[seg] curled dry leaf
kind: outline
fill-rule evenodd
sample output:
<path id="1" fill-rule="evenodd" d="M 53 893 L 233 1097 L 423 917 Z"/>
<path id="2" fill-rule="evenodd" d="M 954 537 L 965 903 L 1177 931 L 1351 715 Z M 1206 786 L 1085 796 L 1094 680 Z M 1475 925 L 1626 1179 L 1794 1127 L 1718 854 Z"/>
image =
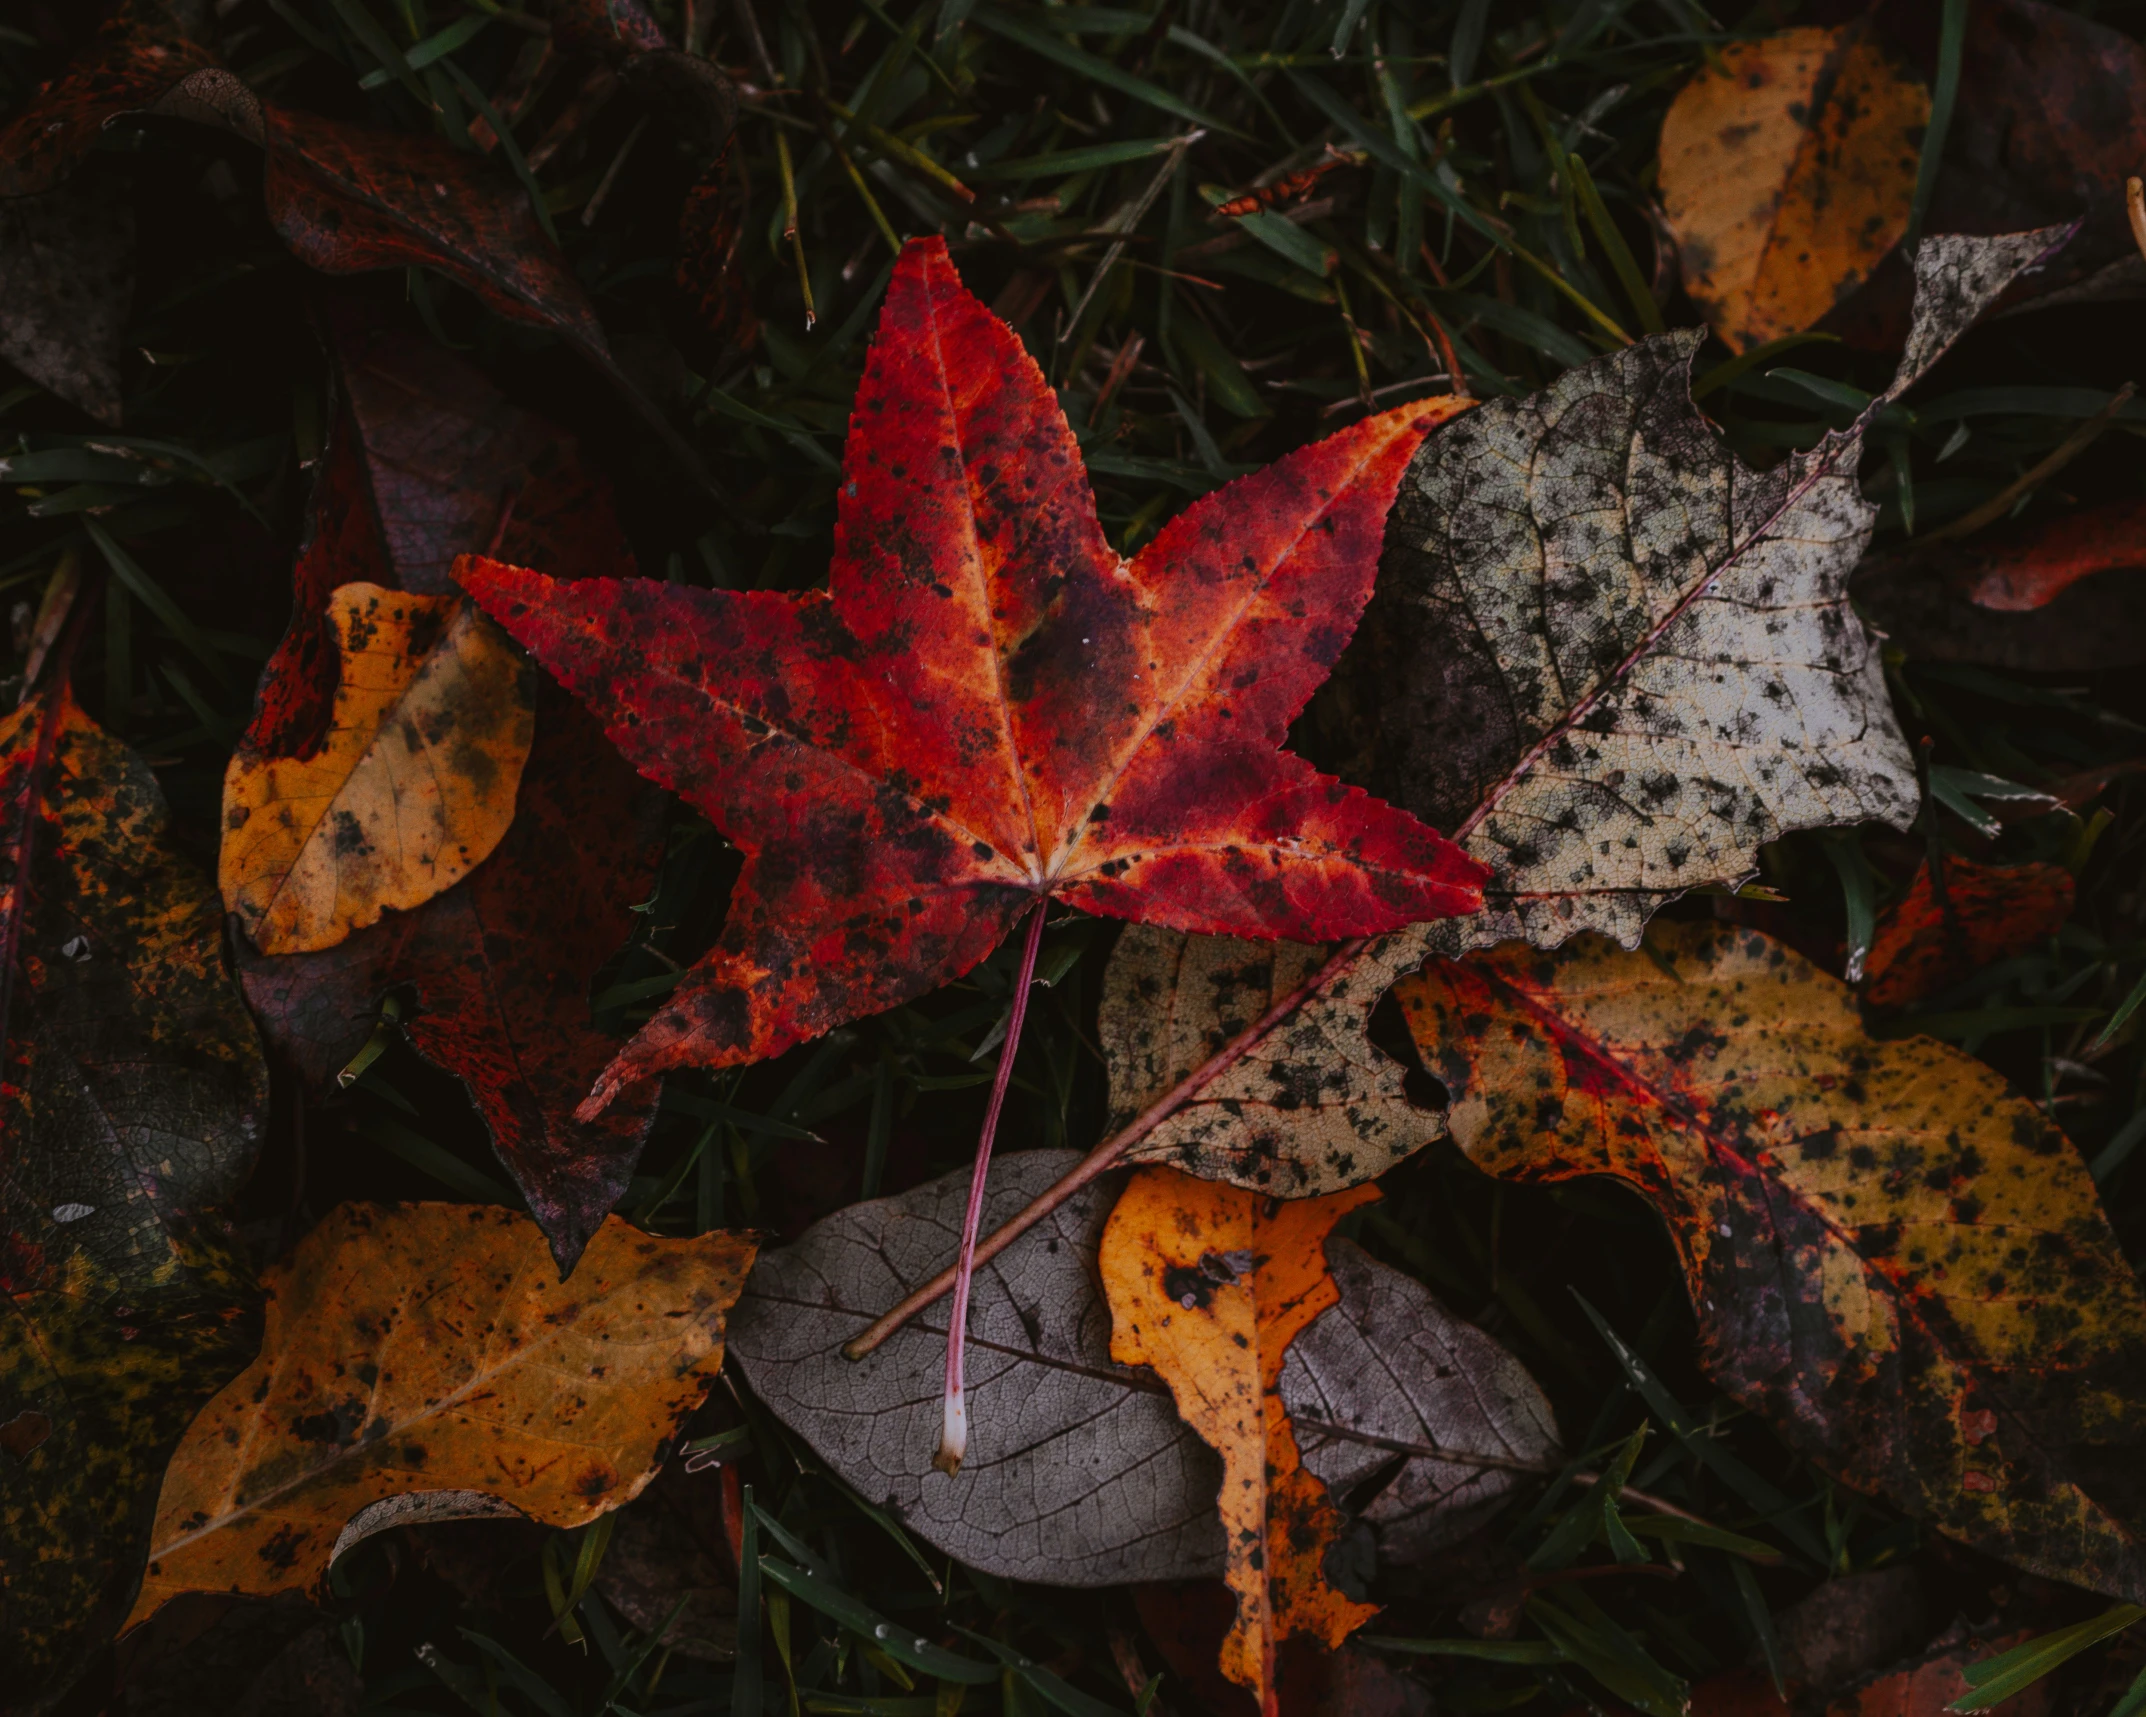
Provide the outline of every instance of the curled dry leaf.
<path id="1" fill-rule="evenodd" d="M 341 655 L 340 682 L 323 744 L 310 758 L 263 756 L 242 743 L 225 772 L 220 880 L 226 905 L 264 954 L 329 948 L 389 910 L 415 907 L 449 887 L 490 854 L 507 830 L 533 734 L 534 677 L 505 636 L 464 598 L 416 596 L 355 582 L 337 590 L 329 608 Z"/>
<path id="2" fill-rule="evenodd" d="M 1347 1045 L 1347 1056 L 1295 1055 L 1287 1033 L 1280 1033 L 1211 1083 L 1164 1129 L 1126 1153 L 1128 1162 L 1162 1162 L 1191 1173 L 1293 1198 L 1320 1194 L 1370 1179 L 1445 1133 L 1443 1112 L 1413 1105 L 1403 1089 L 1403 1068 L 1362 1038 Z M 1322 945 L 1201 936 L 1136 924 L 1123 931 L 1107 965 L 1096 1031 L 1109 1066 L 1112 1114 L 1106 1132 L 1115 1133 L 1318 971 L 1329 953 Z"/>
<path id="3" fill-rule="evenodd" d="M 415 993 L 403 1030 L 419 1053 L 463 1079 L 486 1122 L 496 1153 L 550 1241 L 562 1273 L 572 1268 L 588 1238 L 625 1191 L 655 1115 L 659 1088 L 645 1086 L 586 1124 L 572 1110 L 617 1046 L 591 1022 L 590 984 L 632 933 L 634 906 L 647 898 L 662 847 L 656 797 L 618 757 L 587 713 L 548 685 L 510 829 L 491 856 L 454 887 L 318 953 L 264 956 L 237 949 L 245 993 L 266 1031 L 314 1093 L 326 1094 L 371 1032 L 382 995 L 401 984 Z"/>
<path id="4" fill-rule="evenodd" d="M 1559 1451 L 1554 1415 L 1543 1392 L 1519 1361 L 1484 1332 L 1454 1316 L 1420 1282 L 1379 1262 L 1346 1238 L 1327 1240 L 1326 1261 L 1340 1299 L 1288 1345 L 1277 1386 L 1307 1467 L 1333 1497 L 1348 1496 L 1401 1454 L 1408 1456 L 1358 1513 L 1373 1529 L 1381 1564 L 1425 1563 L 1494 1514 L 1528 1469 L 1554 1467 Z"/>
<path id="5" fill-rule="evenodd" d="M 549 1525 L 579 1525 L 637 1495 L 664 1461 L 680 1426 L 703 1398 L 723 1360 L 723 1321 L 752 1262 L 752 1242 L 731 1234 L 659 1239 L 612 1218 L 595 1234 L 570 1285 L 557 1282 L 545 1241 L 528 1219 L 492 1207 L 341 1205 L 265 1278 L 269 1306 L 260 1356 L 194 1419 L 166 1474 L 152 1533 L 149 1566 L 129 1626 L 185 1591 L 311 1594 L 325 1577 L 337 1535 L 358 1512 L 388 1496 L 432 1490 L 480 1490 Z"/>
<path id="6" fill-rule="evenodd" d="M 2146 1300 L 2102 1212 L 2084 1165 L 2060 1132 L 1985 1065 L 1928 1038 L 1881 1042 L 1866 1035 L 1848 988 L 1758 932 L 1684 923 L 1656 927 L 1642 953 L 1590 939 L 1551 957 L 1519 946 L 1433 963 L 1397 990 L 1427 1064 L 1452 1092 L 1452 1136 L 1480 1168 L 1521 1180 L 1612 1174 L 1637 1188 L 1665 1218 L 1699 1321 L 1701 1366 L 1729 1395 L 1766 1416 L 1824 1469 L 2000 1559 L 2135 1601 L 2146 1588 L 2146 1521 L 2127 1473 L 2146 1426 Z"/>
<path id="7" fill-rule="evenodd" d="M 1285 1636 L 1309 1634 L 1331 1649 L 1378 1612 L 1329 1585 L 1324 1565 L 1345 1524 L 1321 1481 L 1304 1467 L 1278 1384 L 1289 1343 L 1340 1299 L 1323 1251 L 1328 1233 L 1347 1211 L 1379 1196 L 1368 1186 L 1319 1198 L 1285 1201 L 1162 1168 L 1142 1168 L 1129 1178 L 1104 1231 L 1098 1263 L 1112 1318 L 1111 1357 L 1122 1364 L 1151 1366 L 1170 1387 L 1182 1418 L 1222 1457 L 1223 1473 L 1218 1499 L 1227 1555 L 1224 1579 L 1236 1596 L 1236 1616 L 1218 1660 L 1224 1674 L 1273 1710 L 1276 1647 Z"/>
<path id="8" fill-rule="evenodd" d="M 1754 41 L 1729 43 L 1672 101 L 1663 122 L 1658 169 L 1665 211 L 1678 243 L 1686 289 L 1733 351 L 1811 327 L 1862 281 L 1906 231 L 1930 106 L 1928 89 L 1891 60 L 1867 19 L 1834 28 L 1799 27 Z"/>
<path id="9" fill-rule="evenodd" d="M 114 183 L 92 174 L 31 197 L 0 200 L 0 356 L 40 385 L 110 427 L 121 421 L 121 343 L 134 292 L 134 219 L 132 207 Z"/>
<path id="10" fill-rule="evenodd" d="M 1941 896 L 1926 860 L 1919 866 L 1904 898 L 1880 920 L 1869 958 L 1866 999 L 1876 1006 L 1895 1007 L 1919 1000 L 1969 976 L 1987 964 L 2025 952 L 2054 933 L 2070 915 L 2076 890 L 2071 874 L 2060 866 L 2044 863 L 1994 867 L 1952 857 L 1943 863 Z"/>
<path id="11" fill-rule="evenodd" d="M 7 1062 L 0 1112 L 0 1578 L 0 1680 L 12 1702 L 80 1672 L 131 1602 L 143 1555 L 148 1509 L 166 1458 L 196 1407 L 248 1361 L 257 1328 L 251 1271 L 216 1214 L 238 1194 L 253 1166 L 268 1108 L 267 1074 L 250 1021 L 222 967 L 222 915 L 211 886 L 177 852 L 156 780 L 138 758 L 92 724 L 64 687 L 34 697 L 0 723 L 0 830 L 8 866 L 0 903 Z"/>
<path id="12" fill-rule="evenodd" d="M 945 1310 L 919 1317 L 860 1362 L 842 1358 L 841 1345 L 955 1254 L 969 1175 L 962 1170 L 897 1197 L 856 1205 L 819 1223 L 793 1246 L 763 1254 L 732 1319 L 731 1349 L 760 1399 L 815 1449 L 838 1477 L 945 1553 L 990 1574 L 1050 1584 L 1092 1586 L 1214 1575 L 1224 1562 L 1214 1508 L 1218 1471 L 1211 1452 L 1180 1423 L 1164 1386 L 1111 1361 L 1109 1312 L 1096 1285 L 1096 1253 L 1120 1178 L 1094 1183 L 1057 1208 L 1025 1242 L 978 1270 L 968 1323 L 972 1438 L 959 1475 L 948 1477 L 928 1464 L 940 1438 Z M 994 1160 L 986 1189 L 987 1221 L 1010 1215 L 1078 1159 L 1069 1151 L 1029 1151 Z"/>
<path id="13" fill-rule="evenodd" d="M 988 954 L 1038 898 L 1213 933 L 1314 936 L 1365 933 L 1473 906 L 1476 871 L 1431 830 L 1281 750 L 1288 724 L 1329 669 L 1368 593 L 1378 532 L 1401 467 L 1424 433 L 1459 402 L 1428 402 L 1372 417 L 1198 502 L 1128 563 L 1105 544 L 1075 442 L 1058 402 L 1017 338 L 962 287 L 941 239 L 912 241 L 897 264 L 856 403 L 845 459 L 831 591 L 797 595 L 597 580 L 569 583 L 478 559 L 459 573 L 476 598 L 595 711 L 634 765 L 705 812 L 747 855 L 720 940 L 601 1079 L 587 1111 L 673 1066 L 748 1062 L 954 979 Z"/>

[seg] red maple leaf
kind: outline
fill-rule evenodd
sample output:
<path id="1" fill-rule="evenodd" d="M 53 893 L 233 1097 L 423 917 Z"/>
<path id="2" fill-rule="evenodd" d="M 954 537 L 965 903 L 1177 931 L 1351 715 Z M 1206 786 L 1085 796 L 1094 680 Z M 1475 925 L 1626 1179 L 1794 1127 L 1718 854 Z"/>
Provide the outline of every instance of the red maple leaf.
<path id="1" fill-rule="evenodd" d="M 596 712 L 630 762 L 707 814 L 746 855 L 719 942 L 605 1072 L 581 1112 L 596 1113 L 625 1086 L 678 1066 L 747 1063 L 950 982 L 988 955 L 1039 899 L 1210 934 L 1313 940 L 1369 934 L 1479 907 L 1482 870 L 1427 825 L 1281 750 L 1289 724 L 1333 666 L 1370 594 L 1385 518 L 1405 464 L 1425 434 L 1466 402 L 1427 401 L 1370 418 L 1205 497 L 1126 562 L 1104 540 L 1077 445 L 1054 395 L 1014 334 L 963 288 L 940 239 L 912 240 L 897 265 L 851 419 L 828 592 L 713 592 L 634 579 L 570 582 L 473 556 L 456 571 L 481 604 Z M 977 1192 L 1028 989 L 1023 971 L 980 1155 Z"/>

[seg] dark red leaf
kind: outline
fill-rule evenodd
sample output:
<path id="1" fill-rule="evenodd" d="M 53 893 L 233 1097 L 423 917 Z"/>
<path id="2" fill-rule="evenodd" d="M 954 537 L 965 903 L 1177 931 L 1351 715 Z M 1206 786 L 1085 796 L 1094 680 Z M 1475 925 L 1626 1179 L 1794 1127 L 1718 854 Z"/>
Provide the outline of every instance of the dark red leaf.
<path id="1" fill-rule="evenodd" d="M 88 51 L 42 89 L 0 129 L 0 197 L 22 197 L 49 191 L 73 172 L 110 119 L 150 103 L 190 73 L 214 63 L 212 55 L 144 10 L 129 9 L 106 25 Z"/>
<path id="2" fill-rule="evenodd" d="M 1906 896 L 1881 919 L 1868 962 L 1867 1001 L 1885 1007 L 1907 1005 L 1969 976 L 1987 964 L 2025 952 L 2055 932 L 2071 914 L 2075 890 L 2072 876 L 2060 866 L 2044 863 L 1991 867 L 1952 857 L 1943 866 L 1942 898 L 1934 888 L 1928 862 L 1918 867 Z"/>
<path id="3" fill-rule="evenodd" d="M 487 1122 L 497 1155 L 528 1202 L 565 1274 L 628 1183 L 654 1116 L 657 1087 L 647 1086 L 587 1125 L 570 1119 L 571 1111 L 618 1046 L 591 1023 L 590 982 L 632 931 L 631 907 L 648 896 L 661 843 L 654 798 L 573 700 L 547 687 L 512 827 L 498 849 L 464 881 L 411 912 L 393 914 L 325 952 L 264 958 L 235 938 L 246 995 L 267 1032 L 314 1092 L 324 1091 L 367 1038 L 382 994 L 407 983 L 416 993 L 416 1011 L 405 1027 L 418 1052 L 463 1080 Z"/>
<path id="4" fill-rule="evenodd" d="M 1104 542 L 1073 436 L 1050 388 L 1015 336 L 962 288 L 941 239 L 913 240 L 897 265 L 851 421 L 830 591 L 734 593 L 611 579 L 566 583 L 486 559 L 457 572 L 483 605 L 597 712 L 631 762 L 708 814 L 747 854 L 718 945 L 600 1080 L 584 1113 L 671 1066 L 747 1062 L 950 981 L 985 956 L 1038 897 L 1201 932 L 1315 940 L 1373 932 L 1476 907 L 1481 870 L 1427 826 L 1281 750 L 1289 723 L 1331 667 L 1368 599 L 1386 514 L 1405 463 L 1433 422 L 1461 405 L 1408 407 L 1369 419 L 1203 499 L 1127 563 Z"/>
<path id="5" fill-rule="evenodd" d="M 631 575 L 635 567 L 616 516 L 608 482 L 585 465 L 573 438 L 545 419 L 505 399 L 482 373 L 437 347 L 372 325 L 354 308 L 337 305 L 325 315 L 344 398 L 315 482 L 309 531 L 293 572 L 293 624 L 265 672 L 247 743 L 264 755 L 309 756 L 317 746 L 336 686 L 337 656 L 322 619 L 328 597 L 338 585 L 361 580 L 423 594 L 450 593 L 449 567 L 457 554 L 493 547 L 518 559 L 541 560 L 566 576 Z"/>
<path id="6" fill-rule="evenodd" d="M 269 218 L 299 260 L 327 274 L 347 274 L 403 265 L 427 265 L 460 282 L 501 315 L 558 332 L 595 354 L 607 350 L 596 315 L 555 245 L 539 225 L 525 189 L 499 167 L 432 137 L 383 131 L 263 104 L 262 111 L 267 162 L 265 194 Z"/>

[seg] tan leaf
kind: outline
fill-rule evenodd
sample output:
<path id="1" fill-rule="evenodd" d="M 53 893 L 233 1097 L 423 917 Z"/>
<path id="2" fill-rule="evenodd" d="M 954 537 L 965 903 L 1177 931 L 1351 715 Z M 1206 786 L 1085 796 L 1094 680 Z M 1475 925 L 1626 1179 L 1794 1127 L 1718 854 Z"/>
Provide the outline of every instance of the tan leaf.
<path id="1" fill-rule="evenodd" d="M 1414 1107 L 1403 1091 L 1404 1068 L 1359 1036 L 1332 1044 L 1317 1036 L 1302 1044 L 1279 1032 L 1210 1085 L 1127 1155 L 1127 1161 L 1164 1163 L 1205 1177 L 1287 1197 L 1314 1196 L 1373 1178 L 1446 1131 L 1442 1112 Z M 1134 923 L 1122 933 L 1106 970 L 1097 1031 L 1109 1065 L 1112 1117 L 1105 1132 L 1114 1133 L 1318 971 L 1328 952 L 1323 946 L 1195 935 Z"/>
<path id="2" fill-rule="evenodd" d="M 1435 962 L 1396 988 L 1425 1061 L 1452 1093 L 1452 1136 L 1481 1169 L 1523 1181 L 1609 1174 L 1631 1183 L 1665 1218 L 1698 1319 L 1702 1369 L 1828 1471 L 2006 1562 L 2137 1601 L 2146 1591 L 2146 1522 L 2120 1476 L 2146 1438 L 2146 1302 L 2075 1149 L 2045 1117 L 1984 1064 L 1929 1038 L 1871 1039 L 1848 987 L 1760 933 L 1718 924 L 1657 924 L 1638 953 L 1589 937 L 1550 957 L 1521 946 Z"/>
<path id="3" fill-rule="evenodd" d="M 571 1280 L 561 1283 L 543 1234 L 525 1217 L 492 1206 L 341 1205 L 266 1277 L 269 1300 L 261 1355 L 195 1418 L 166 1474 L 152 1532 L 149 1568 L 128 1626 L 185 1591 L 214 1591 L 263 1596 L 316 1589 L 345 1524 L 381 1500 L 413 1492 L 481 1491 L 551 1526 L 578 1525 L 635 1496 L 661 1464 L 677 1428 L 702 1399 L 723 1359 L 723 1318 L 740 1290 L 754 1251 L 751 1241 L 721 1232 L 687 1240 L 652 1237 L 613 1217 L 593 1236 Z"/>
<path id="4" fill-rule="evenodd" d="M 1834 28 L 1798 27 L 1755 41 L 1729 44 L 1678 93 L 1663 121 L 1659 177 L 1667 216 L 1678 241 L 1686 289 L 1730 347 L 1739 351 L 1814 325 L 1863 280 L 1906 230 L 1930 108 L 1928 89 L 1893 63 L 1862 21 Z"/>
<path id="5" fill-rule="evenodd" d="M 337 589 L 327 612 L 341 657 L 341 677 L 327 735 L 308 757 L 267 757 L 242 747 L 226 769 L 220 881 L 226 905 L 264 954 L 330 948 L 389 909 L 411 909 L 445 890 L 489 855 L 507 831 L 534 730 L 534 678 L 512 643 L 464 597 L 419 596 L 358 582 Z"/>
<path id="6" fill-rule="evenodd" d="M 1152 1366 L 1170 1386 L 1182 1418 L 1223 1457 L 1219 1502 L 1227 1552 L 1225 1580 L 1237 1597 L 1235 1624 L 1221 1646 L 1220 1669 L 1273 1711 L 1276 1646 L 1288 1636 L 1307 1633 L 1331 1649 L 1377 1612 L 1329 1585 L 1323 1561 L 1342 1531 L 1343 1519 L 1318 1478 L 1304 1466 L 1279 1385 L 1289 1343 L 1341 1299 L 1326 1263 L 1324 1244 L 1333 1224 L 1350 1209 L 1379 1196 L 1372 1187 L 1287 1202 L 1162 1168 L 1143 1168 L 1129 1179 L 1105 1229 L 1098 1265 L 1114 1321 L 1110 1355 L 1121 1364 Z"/>

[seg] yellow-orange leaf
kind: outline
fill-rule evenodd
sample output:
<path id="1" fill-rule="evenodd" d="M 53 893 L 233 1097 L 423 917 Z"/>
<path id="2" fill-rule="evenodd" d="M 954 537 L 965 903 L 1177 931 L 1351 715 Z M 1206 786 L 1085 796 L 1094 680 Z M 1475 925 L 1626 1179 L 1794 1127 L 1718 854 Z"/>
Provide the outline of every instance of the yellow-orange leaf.
<path id="1" fill-rule="evenodd" d="M 1727 47 L 1678 94 L 1665 117 L 1660 147 L 1660 181 L 1666 214 L 1678 241 L 1686 287 L 1728 345 L 1739 351 L 1812 326 L 1862 281 L 1905 232 L 1931 103 L 1927 89 L 1895 66 L 1859 22 L 1834 29 L 1802 27 Z"/>
<path id="2" fill-rule="evenodd" d="M 1237 1618 L 1220 1651 L 1220 1669 L 1273 1710 L 1275 1646 L 1286 1636 L 1309 1633 L 1331 1649 L 1377 1612 L 1329 1586 L 1322 1565 L 1343 1524 L 1319 1480 L 1304 1468 L 1278 1385 L 1289 1342 L 1340 1298 L 1323 1250 L 1328 1233 L 1345 1212 L 1380 1196 L 1366 1185 L 1323 1197 L 1288 1202 L 1159 1167 L 1139 1170 L 1129 1179 L 1105 1230 L 1098 1263 L 1113 1315 L 1112 1357 L 1122 1364 L 1151 1366 L 1169 1383 L 1181 1417 L 1222 1456 L 1224 1472 L 1219 1499 Z"/>
<path id="3" fill-rule="evenodd" d="M 2046 1115 L 1983 1063 L 1932 1039 L 1870 1037 L 1847 986 L 1760 933 L 1727 925 L 1656 922 L 1639 951 L 1588 935 L 1551 954 L 1510 944 L 1460 960 L 1435 960 L 1395 989 L 1427 1067 L 1449 1090 L 1452 1138 L 1479 1168 L 1518 1181 L 1608 1174 L 1628 1182 L 1660 1211 L 1680 1259 L 1697 1319 L 1701 1369 L 1826 1470 L 2016 1567 L 2146 1602 L 2146 1519 L 2126 1478 L 2146 1444 L 2146 1301 L 2079 1154 Z"/>
<path id="4" fill-rule="evenodd" d="M 561 1283 L 545 1238 L 529 1218 L 491 1206 L 341 1205 L 266 1280 L 268 1307 L 261 1355 L 193 1420 L 165 1476 L 152 1532 L 149 1567 L 129 1627 L 185 1591 L 268 1595 L 317 1587 L 342 1528 L 369 1505 L 418 1492 L 479 1491 L 553 1526 L 580 1524 L 636 1495 L 662 1463 L 677 1428 L 702 1399 L 722 1362 L 724 1316 L 742 1288 L 755 1246 L 720 1232 L 686 1240 L 652 1237 L 613 1217 L 594 1234 L 571 1280 Z"/>
<path id="5" fill-rule="evenodd" d="M 242 746 L 226 770 L 220 880 L 225 903 L 263 953 L 287 953 L 332 947 L 388 910 L 414 908 L 451 886 L 492 852 L 509 827 L 534 728 L 534 677 L 510 640 L 463 596 L 417 596 L 357 582 L 336 590 L 327 617 L 341 655 L 340 680 L 326 737 L 310 757 L 270 757 Z"/>

